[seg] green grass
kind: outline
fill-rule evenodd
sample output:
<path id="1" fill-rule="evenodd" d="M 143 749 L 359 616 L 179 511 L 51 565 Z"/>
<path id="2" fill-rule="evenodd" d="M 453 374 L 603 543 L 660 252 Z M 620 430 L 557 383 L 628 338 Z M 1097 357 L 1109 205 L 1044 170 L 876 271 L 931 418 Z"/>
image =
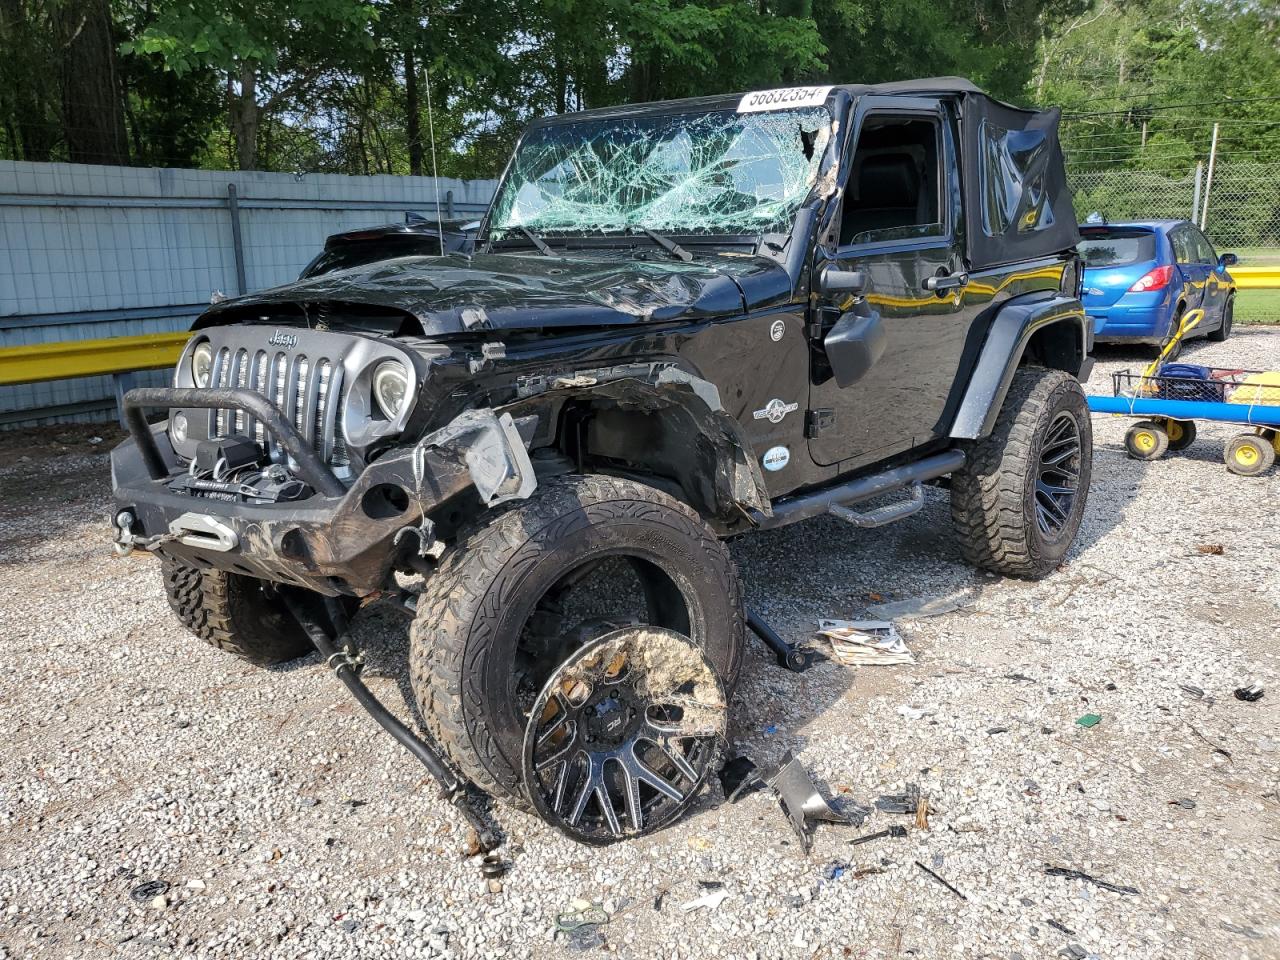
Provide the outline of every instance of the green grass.
<path id="1" fill-rule="evenodd" d="M 1237 291 L 1234 313 L 1234 321 L 1241 324 L 1280 324 L 1280 290 L 1246 289 Z"/>
<path id="2" fill-rule="evenodd" d="M 1273 266 L 1280 266 L 1280 248 L 1245 247 L 1239 248 L 1219 246 L 1219 253 L 1228 251 L 1236 253 L 1242 266 L 1260 267 Z"/>

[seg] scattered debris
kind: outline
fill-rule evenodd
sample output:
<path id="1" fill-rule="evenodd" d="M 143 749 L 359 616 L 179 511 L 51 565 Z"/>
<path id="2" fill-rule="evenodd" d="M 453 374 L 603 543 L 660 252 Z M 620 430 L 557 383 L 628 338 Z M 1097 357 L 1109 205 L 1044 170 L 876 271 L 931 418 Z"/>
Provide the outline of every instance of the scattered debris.
<path id="1" fill-rule="evenodd" d="M 872 617 L 883 620 L 933 617 L 956 611 L 967 605 L 949 597 L 934 597 L 932 598 L 914 598 L 875 605 L 868 608 L 868 614 Z"/>
<path id="2" fill-rule="evenodd" d="M 1122 894 L 1131 895 L 1140 895 L 1140 891 L 1133 887 L 1114 884 L 1093 876 L 1082 871 L 1070 868 L 1047 866 L 1045 870 L 1046 875 L 1061 877 L 1069 879 L 1078 879 L 1090 883 L 1103 889 Z"/>
<path id="3" fill-rule="evenodd" d="M 757 766 L 744 754 L 731 759 L 723 765 L 718 775 L 726 801 L 732 803 L 766 786 L 764 779 L 760 776 Z"/>
<path id="4" fill-rule="evenodd" d="M 1037 782 L 1029 778 L 1024 780 L 1024 792 L 1029 795 L 1039 795 L 1041 792 L 1041 787 Z"/>
<path id="5" fill-rule="evenodd" d="M 1082 946 L 1077 943 L 1071 943 L 1059 950 L 1057 955 L 1073 960 L 1086 960 L 1088 953 Z"/>
<path id="6" fill-rule="evenodd" d="M 928 800 L 925 795 L 920 794 L 917 803 L 915 814 L 915 824 L 917 829 L 928 832 L 930 828 L 928 823 L 929 807 Z"/>
<path id="7" fill-rule="evenodd" d="M 885 795 L 878 797 L 875 801 L 875 807 L 885 813 L 906 814 L 916 814 L 921 797 L 918 785 L 912 783 L 907 785 L 905 793 L 897 795 Z"/>
<path id="8" fill-rule="evenodd" d="M 558 914 L 556 918 L 556 931 L 564 933 L 569 933 L 583 928 L 603 925 L 609 922 L 609 916 L 599 905 L 580 900 L 575 900 L 570 905 L 570 911 Z"/>
<path id="9" fill-rule="evenodd" d="M 130 891 L 130 898 L 138 903 L 147 903 L 167 893 L 170 888 L 169 882 L 162 880 L 151 880 L 137 884 Z"/>
<path id="10" fill-rule="evenodd" d="M 806 855 L 809 850 L 810 840 L 808 830 L 809 821 L 825 821 L 834 823 L 860 825 L 865 819 L 866 814 L 860 812 L 857 817 L 842 813 L 833 808 L 821 794 L 798 760 L 788 751 L 783 757 L 781 765 L 769 782 L 789 819 Z"/>
<path id="11" fill-rule="evenodd" d="M 959 898 L 967 901 L 968 898 L 950 883 L 934 871 L 917 860 L 913 860 L 914 865 L 924 872 Z"/>
<path id="12" fill-rule="evenodd" d="M 819 635 L 829 640 L 833 659 L 847 666 L 911 664 L 916 662 L 893 623 L 881 620 L 853 621 L 819 620 Z"/>
<path id="13" fill-rule="evenodd" d="M 997 726 L 988 729 L 987 731 L 988 735 L 995 735 L 1009 732 L 1010 727 L 1004 726 Z"/>
<path id="14" fill-rule="evenodd" d="M 907 836 L 907 829 L 899 825 L 895 825 L 886 829 L 852 839 L 847 842 L 851 845 L 856 845 L 866 843 L 877 839 L 886 838 L 903 838 Z"/>
<path id="15" fill-rule="evenodd" d="M 490 853 L 485 855 L 481 862 L 480 869 L 482 875 L 489 880 L 495 880 L 506 874 L 509 864 L 497 853 Z"/>
<path id="16" fill-rule="evenodd" d="M 1200 554 L 1211 555 L 1223 555 L 1225 551 L 1224 545 L 1216 543 L 1211 543 L 1198 545 L 1196 549 Z"/>
<path id="17" fill-rule="evenodd" d="M 1233 692 L 1236 699 L 1245 702 L 1255 702 L 1261 699 L 1264 695 L 1264 687 L 1260 684 L 1254 683 L 1249 686 L 1238 688 Z"/>
<path id="18" fill-rule="evenodd" d="M 686 912 L 704 908 L 711 910 L 717 909 L 729 895 L 728 890 L 718 889 L 710 891 L 695 899 L 681 905 L 681 911 Z"/>
<path id="19" fill-rule="evenodd" d="M 1168 801 L 1169 805 L 1173 805 L 1178 806 L 1184 809 L 1195 809 L 1196 803 L 1192 798 L 1180 798 Z"/>
<path id="20" fill-rule="evenodd" d="M 1179 684 L 1179 687 L 1182 692 L 1193 699 L 1203 699 L 1205 695 L 1205 691 L 1201 688 L 1195 685 L 1189 684 Z"/>
<path id="21" fill-rule="evenodd" d="M 1220 920 L 1220 925 L 1222 929 L 1235 934 L 1244 936 L 1251 940 L 1259 940 L 1263 939 L 1263 934 L 1257 930 L 1250 927 L 1239 926 L 1226 920 Z"/>
<path id="22" fill-rule="evenodd" d="M 906 719 L 913 720 L 918 720 L 936 715 L 938 708 L 936 705 L 929 705 L 922 707 L 904 704 L 897 707 L 897 713 Z"/>
<path id="23" fill-rule="evenodd" d="M 824 868 L 823 875 L 825 880 L 830 881 L 841 879 L 850 865 L 840 861 L 833 861 Z"/>
<path id="24" fill-rule="evenodd" d="M 477 831 L 473 828 L 468 828 L 466 836 L 463 842 L 462 851 L 464 857 L 469 858 L 477 855 L 482 852 L 482 845 Z"/>
<path id="25" fill-rule="evenodd" d="M 1021 682 L 1036 682 L 1033 678 L 1020 673 L 1012 673 L 1003 675 L 1004 679 Z"/>
<path id="26" fill-rule="evenodd" d="M 1056 920 L 1048 917 L 1045 922 L 1052 928 L 1066 935 L 1071 936 L 1075 936 L 1075 931 Z"/>
<path id="27" fill-rule="evenodd" d="M 208 888 L 204 880 L 198 878 L 188 879 L 185 885 L 187 889 L 197 892 L 203 892 Z"/>
<path id="28" fill-rule="evenodd" d="M 1102 721 L 1101 715 L 1089 713 L 1082 716 L 1076 720 L 1076 724 L 1085 728 L 1090 728 L 1095 726 Z"/>

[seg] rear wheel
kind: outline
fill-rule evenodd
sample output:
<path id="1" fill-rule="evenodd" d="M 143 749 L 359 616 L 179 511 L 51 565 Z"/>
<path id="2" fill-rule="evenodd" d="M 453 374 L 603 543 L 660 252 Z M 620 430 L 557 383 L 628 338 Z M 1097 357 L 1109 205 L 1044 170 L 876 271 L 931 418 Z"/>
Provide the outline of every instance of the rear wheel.
<path id="1" fill-rule="evenodd" d="M 1235 295 L 1231 294 L 1224 305 L 1221 325 L 1216 329 L 1208 334 L 1208 339 L 1215 342 L 1222 342 L 1228 339 L 1232 331 Z"/>
<path id="2" fill-rule="evenodd" d="M 1276 458 L 1276 451 L 1273 444 L 1255 434 L 1241 434 L 1231 439 L 1225 448 L 1224 457 L 1228 469 L 1237 475 L 1251 477 L 1258 476 L 1266 472 L 1274 465 Z"/>
<path id="3" fill-rule="evenodd" d="M 991 435 L 971 446 L 966 466 L 953 475 L 951 489 L 952 514 L 963 555 L 970 563 L 1005 575 L 1036 579 L 1050 573 L 1066 554 L 1079 528 L 1088 492 L 1092 458 L 1091 422 L 1080 383 L 1064 372 L 1037 367 L 1018 369 Z"/>
<path id="4" fill-rule="evenodd" d="M 690 638 L 704 653 L 727 692 L 732 690 L 741 660 L 745 624 L 740 582 L 726 548 L 693 510 L 663 492 L 633 481 L 603 476 L 567 476 L 544 482 L 532 497 L 490 515 L 460 538 L 427 582 L 412 631 L 411 680 L 426 725 L 457 766 L 482 789 L 518 800 L 524 797 L 522 766 L 525 729 L 536 698 L 556 668 L 593 639 L 625 626 L 642 624 L 669 629 Z"/>
<path id="5" fill-rule="evenodd" d="M 275 585 L 255 578 L 213 570 L 203 570 L 166 557 L 162 562 L 162 574 L 169 603 L 174 612 L 191 633 L 212 646 L 259 665 L 280 663 L 310 653 L 313 647 L 306 635 L 278 598 Z"/>
<path id="6" fill-rule="evenodd" d="M 1165 431 L 1168 438 L 1168 450 L 1172 452 L 1179 452 L 1190 447 L 1197 437 L 1197 428 L 1194 421 L 1182 421 L 1169 419 L 1164 422 Z"/>
<path id="7" fill-rule="evenodd" d="M 1153 461 L 1162 458 L 1170 447 L 1170 438 L 1163 425 L 1153 421 L 1140 421 L 1129 428 L 1125 437 L 1126 450 L 1131 458 L 1142 461 Z"/>
<path id="8" fill-rule="evenodd" d="M 1176 337 L 1185 313 L 1185 306 L 1179 305 L 1169 328 L 1167 336 L 1154 348 L 1156 358 L 1160 359 L 1163 352 Z M 1184 343 L 1184 339 L 1177 339 L 1168 355 L 1163 357 L 1163 362 L 1172 362 L 1177 360 L 1182 354 Z"/>

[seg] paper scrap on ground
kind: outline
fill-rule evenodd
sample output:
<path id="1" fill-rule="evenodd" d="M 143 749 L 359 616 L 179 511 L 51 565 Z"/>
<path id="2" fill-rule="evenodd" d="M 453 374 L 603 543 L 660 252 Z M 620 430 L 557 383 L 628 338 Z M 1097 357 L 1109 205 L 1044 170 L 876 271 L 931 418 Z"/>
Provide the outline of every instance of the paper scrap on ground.
<path id="1" fill-rule="evenodd" d="M 843 664 L 849 666 L 915 663 L 915 659 L 892 623 L 879 620 L 857 621 L 819 620 L 819 635 L 827 639 L 830 644 L 833 658 Z"/>
<path id="2" fill-rule="evenodd" d="M 933 598 L 915 598 L 879 604 L 868 607 L 867 611 L 870 615 L 888 620 L 933 617 L 959 610 L 973 602 L 949 597 L 935 597 Z"/>

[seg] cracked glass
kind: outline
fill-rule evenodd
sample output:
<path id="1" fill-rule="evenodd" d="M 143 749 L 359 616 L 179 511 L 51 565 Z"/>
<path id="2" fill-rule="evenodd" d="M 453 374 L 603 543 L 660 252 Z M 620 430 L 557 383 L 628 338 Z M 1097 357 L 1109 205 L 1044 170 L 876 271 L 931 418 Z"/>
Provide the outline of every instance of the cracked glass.
<path id="1" fill-rule="evenodd" d="M 788 231 L 796 213 L 818 183 L 830 180 L 833 119 L 824 107 L 744 114 L 727 111 L 589 120 L 536 127 L 523 138 L 495 205 L 489 233 L 496 241 L 519 233 L 520 228 L 546 235 L 621 233 L 649 230 L 663 233 L 746 235 Z"/>

